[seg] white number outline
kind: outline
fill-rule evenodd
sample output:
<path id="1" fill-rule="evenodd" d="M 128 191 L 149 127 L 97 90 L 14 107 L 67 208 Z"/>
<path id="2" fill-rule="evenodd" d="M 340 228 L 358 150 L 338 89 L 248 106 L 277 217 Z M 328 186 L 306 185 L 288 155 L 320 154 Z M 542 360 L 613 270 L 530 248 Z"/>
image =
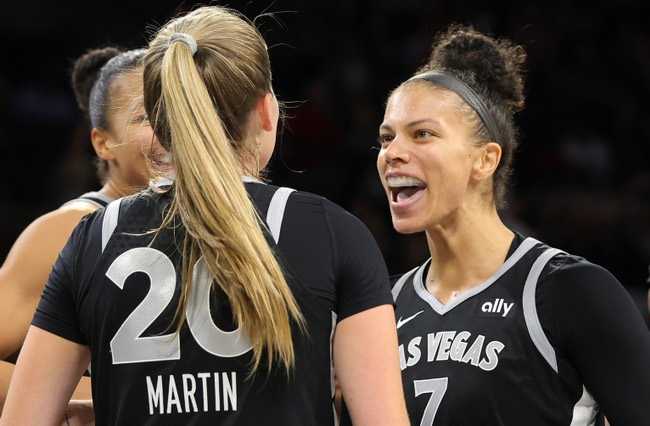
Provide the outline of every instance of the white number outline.
<path id="1" fill-rule="evenodd" d="M 106 276 L 123 291 L 126 278 L 137 272 L 145 273 L 149 277 L 150 283 L 149 291 L 141 302 L 124 321 L 110 342 L 113 364 L 122 364 L 159 361 L 180 359 L 180 341 L 172 335 L 141 337 L 144 332 L 164 310 L 172 299 L 175 288 L 176 278 L 175 268 L 167 256 L 155 249 L 149 248 L 134 248 L 122 254 L 114 261 L 106 272 Z"/>
<path id="2" fill-rule="evenodd" d="M 419 380 L 414 380 L 415 395 L 416 397 L 429 392 L 431 395 L 428 401 L 421 419 L 420 426 L 432 426 L 438 409 L 443 397 L 446 392 L 448 385 L 448 377 Z"/>
<path id="3" fill-rule="evenodd" d="M 116 258 L 107 271 L 106 276 L 122 290 L 128 277 L 137 272 L 145 273 L 149 277 L 150 283 L 149 290 L 144 298 L 125 320 L 111 340 L 110 344 L 113 364 L 121 364 L 175 360 L 181 357 L 179 336 L 175 333 L 165 335 L 141 337 L 143 333 L 160 315 L 172 300 L 176 285 L 176 271 L 171 261 L 164 253 L 149 247 L 139 247 L 128 250 Z M 227 333 L 214 324 L 210 311 L 210 294 L 212 279 L 205 261 L 202 256 L 196 263 L 192 279 L 192 288 L 188 302 L 187 323 L 197 343 L 205 350 L 213 355 L 227 358 L 239 356 L 251 350 L 252 345 L 246 331 L 238 329 Z"/>
<path id="4" fill-rule="evenodd" d="M 193 271 L 192 287 L 186 315 L 189 328 L 198 344 L 206 351 L 218 357 L 230 358 L 240 356 L 253 348 L 246 331 L 240 333 L 238 329 L 228 332 L 222 330 L 215 325 L 210 314 L 210 295 L 213 278 L 203 256 L 197 262 Z"/>

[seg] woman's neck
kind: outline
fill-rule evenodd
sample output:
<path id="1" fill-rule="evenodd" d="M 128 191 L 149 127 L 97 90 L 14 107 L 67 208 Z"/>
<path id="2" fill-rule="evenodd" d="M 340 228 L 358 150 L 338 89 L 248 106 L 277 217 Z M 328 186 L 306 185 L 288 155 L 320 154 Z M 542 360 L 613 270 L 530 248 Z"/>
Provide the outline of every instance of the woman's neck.
<path id="1" fill-rule="evenodd" d="M 113 199 L 121 198 L 136 193 L 139 189 L 131 187 L 127 183 L 122 184 L 111 179 L 98 191 L 101 193 Z"/>
<path id="2" fill-rule="evenodd" d="M 505 226 L 493 208 L 488 214 L 483 213 L 476 215 L 466 215 L 455 223 L 447 226 L 438 225 L 426 233 L 431 259 L 431 263 L 426 278 L 425 286 L 441 303 L 446 304 L 470 289 L 479 285 L 495 273 L 505 260 L 515 234 Z"/>

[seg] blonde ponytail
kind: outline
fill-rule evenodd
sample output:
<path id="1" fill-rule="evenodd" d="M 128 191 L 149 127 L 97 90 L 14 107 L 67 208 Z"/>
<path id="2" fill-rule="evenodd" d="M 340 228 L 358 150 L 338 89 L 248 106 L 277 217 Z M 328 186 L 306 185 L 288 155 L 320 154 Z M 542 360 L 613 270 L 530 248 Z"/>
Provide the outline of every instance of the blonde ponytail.
<path id="1" fill-rule="evenodd" d="M 228 297 L 236 323 L 246 331 L 253 347 L 252 372 L 256 370 L 266 354 L 269 372 L 275 359 L 289 372 L 294 363 L 294 354 L 290 323 L 294 322 L 303 327 L 303 317 L 274 255 L 260 227 L 261 221 L 241 179 L 242 165 L 236 151 L 238 143 L 224 126 L 223 115 L 233 120 L 226 107 L 216 101 L 223 93 L 217 96 L 208 89 L 214 82 L 195 63 L 204 59 L 195 57 L 189 45 L 179 42 L 169 44 L 170 31 L 188 33 L 198 41 L 198 55 L 205 49 L 208 57 L 214 48 L 210 44 L 212 27 L 216 26 L 227 37 L 229 27 L 235 28 L 234 36 L 246 35 L 241 43 L 263 42 L 256 29 L 241 18 L 220 7 L 204 7 L 166 26 L 152 43 L 151 50 L 145 61 L 145 102 L 152 117 L 154 129 L 163 144 L 173 155 L 176 176 L 173 201 L 164 223 L 168 225 L 176 218 L 180 218 L 186 230 L 185 251 L 181 295 L 176 316 L 180 317 L 179 331 L 185 318 L 192 281 L 193 266 L 202 254 L 216 283 Z M 245 78 L 245 70 L 231 80 L 220 80 L 218 84 L 227 85 L 238 84 L 237 79 Z M 233 58 L 226 73 L 238 70 L 240 58 Z M 249 90 L 260 100 L 260 88 Z M 146 100 L 153 93 L 155 98 Z M 257 105 L 254 99 L 249 105 Z"/>

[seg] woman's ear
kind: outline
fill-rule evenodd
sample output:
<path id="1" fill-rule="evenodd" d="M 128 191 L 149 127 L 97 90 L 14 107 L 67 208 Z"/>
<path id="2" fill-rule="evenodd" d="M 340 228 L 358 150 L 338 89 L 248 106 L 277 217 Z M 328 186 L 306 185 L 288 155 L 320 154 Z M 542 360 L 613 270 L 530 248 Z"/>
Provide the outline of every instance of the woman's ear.
<path id="1" fill-rule="evenodd" d="M 499 164 L 502 153 L 502 148 L 496 143 L 490 142 L 479 148 L 479 154 L 476 159 L 473 166 L 472 177 L 476 180 L 484 180 L 490 178 L 494 173 Z"/>
<path id="2" fill-rule="evenodd" d="M 115 155 L 111 150 L 111 145 L 109 144 L 110 136 L 106 132 L 102 130 L 97 128 L 93 128 L 91 132 L 91 142 L 98 157 L 105 160 L 109 161 L 115 159 Z"/>
<path id="3" fill-rule="evenodd" d="M 279 109 L 278 102 L 274 94 L 271 92 L 263 96 L 258 103 L 258 112 L 261 124 L 263 129 L 268 132 L 275 131 L 279 115 Z"/>

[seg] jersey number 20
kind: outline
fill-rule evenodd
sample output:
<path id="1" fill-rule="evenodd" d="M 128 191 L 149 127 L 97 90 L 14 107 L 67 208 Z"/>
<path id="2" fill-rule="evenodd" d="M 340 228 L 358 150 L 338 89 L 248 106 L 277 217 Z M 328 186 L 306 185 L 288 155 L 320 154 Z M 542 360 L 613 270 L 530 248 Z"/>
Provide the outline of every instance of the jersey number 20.
<path id="1" fill-rule="evenodd" d="M 107 277 L 122 290 L 129 276 L 139 271 L 149 276 L 150 289 L 142 301 L 125 320 L 113 337 L 110 343 L 114 364 L 161 361 L 180 359 L 180 339 L 177 333 L 156 336 L 140 337 L 144 332 L 158 317 L 172 300 L 176 286 L 176 271 L 171 261 L 164 253 L 149 247 L 132 248 L 120 255 L 111 265 L 106 273 Z M 187 311 L 187 323 L 197 343 L 206 351 L 218 357 L 235 357 L 243 354 L 252 349 L 249 337 L 244 330 L 224 331 L 215 325 L 210 314 L 210 292 L 213 278 L 202 256 L 196 263 L 193 271 L 192 284 Z"/>

